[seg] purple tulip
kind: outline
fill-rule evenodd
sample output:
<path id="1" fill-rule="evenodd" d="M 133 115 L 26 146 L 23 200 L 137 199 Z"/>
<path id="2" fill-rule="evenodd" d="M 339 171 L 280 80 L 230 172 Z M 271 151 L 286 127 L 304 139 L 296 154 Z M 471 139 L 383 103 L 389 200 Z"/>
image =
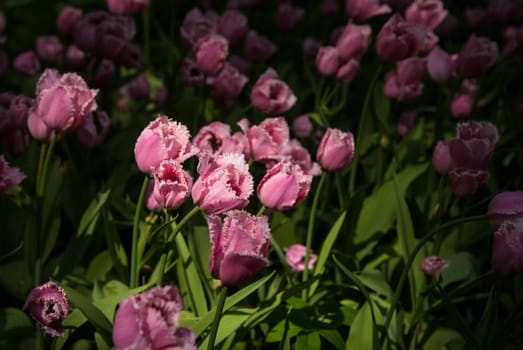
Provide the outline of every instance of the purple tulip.
<path id="1" fill-rule="evenodd" d="M 416 23 L 421 25 L 430 30 L 433 30 L 444 20 L 448 13 L 443 7 L 441 0 L 416 0 L 405 10 L 405 19 L 409 22 Z"/>
<path id="2" fill-rule="evenodd" d="M 369 25 L 356 25 L 349 22 L 344 28 L 336 42 L 336 46 L 340 55 L 343 60 L 348 61 L 352 59 L 360 60 L 370 44 L 372 30 Z"/>
<path id="3" fill-rule="evenodd" d="M 34 320 L 40 324 L 44 331 L 52 336 L 63 336 L 64 332 L 62 321 L 66 318 L 69 313 L 69 306 L 65 292 L 59 285 L 54 282 L 48 282 L 33 289 L 28 295 L 22 308 L 29 313 Z"/>
<path id="4" fill-rule="evenodd" d="M 109 132 L 111 121 L 106 112 L 100 111 L 95 111 L 78 127 L 76 131 L 76 135 L 81 144 L 86 147 L 91 148 L 101 144 L 105 141 Z"/>
<path id="5" fill-rule="evenodd" d="M 354 138 L 351 132 L 344 132 L 338 129 L 328 128 L 325 132 L 319 145 L 316 154 L 316 158 L 323 168 L 329 171 L 338 171 L 343 169 L 352 161 L 355 151 Z"/>
<path id="6" fill-rule="evenodd" d="M 147 100 L 150 98 L 151 88 L 148 80 L 145 74 L 141 74 L 136 77 L 121 87 L 120 91 L 122 95 L 127 97 L 135 101 L 143 100 Z"/>
<path id="7" fill-rule="evenodd" d="M 109 11 L 117 15 L 132 15 L 141 12 L 150 4 L 150 0 L 107 0 L 107 4 Z"/>
<path id="8" fill-rule="evenodd" d="M 385 4 L 380 5 L 380 0 L 346 0 L 346 11 L 349 17 L 356 19 L 360 21 L 365 21 L 370 18 L 378 15 L 390 13 L 391 11 L 390 7 Z"/>
<path id="9" fill-rule="evenodd" d="M 209 11 L 203 14 L 198 8 L 194 8 L 186 13 L 184 20 L 180 29 L 180 33 L 182 41 L 188 48 L 192 48 L 199 40 L 207 35 L 214 33 L 216 30 L 217 23 L 219 19 L 216 13 Z"/>
<path id="10" fill-rule="evenodd" d="M 426 34 L 426 29 L 418 24 L 406 22 L 400 15 L 395 14 L 384 24 L 376 39 L 376 50 L 379 57 L 386 62 L 396 62 L 413 56 L 419 53 L 424 46 Z"/>
<path id="11" fill-rule="evenodd" d="M 423 90 L 423 84 L 422 79 L 426 71 L 426 60 L 417 56 L 413 56 L 404 60 L 397 62 L 395 72 L 389 72 L 385 77 L 384 92 L 385 96 L 402 102 L 411 100 L 422 94 Z"/>
<path id="12" fill-rule="evenodd" d="M 256 63 L 260 63 L 264 62 L 273 56 L 278 48 L 266 37 L 261 35 L 251 29 L 247 34 L 243 53 L 245 57 L 251 61 Z"/>
<path id="13" fill-rule="evenodd" d="M 226 99 L 234 99 L 238 97 L 246 84 L 248 82 L 248 78 L 232 65 L 226 62 L 223 67 L 220 71 L 217 76 L 215 76 L 212 83 L 213 89 L 213 96 L 216 97 Z"/>
<path id="14" fill-rule="evenodd" d="M 228 41 L 223 36 L 215 34 L 211 34 L 200 39 L 193 48 L 196 59 L 196 63 L 200 71 L 206 74 L 213 75 L 217 74 L 223 66 L 228 55 Z"/>
<path id="15" fill-rule="evenodd" d="M 61 64 L 63 57 L 63 46 L 60 42 L 56 36 L 39 36 L 36 40 L 36 50 L 39 57 L 44 61 L 50 62 L 56 64 Z"/>
<path id="16" fill-rule="evenodd" d="M 74 31 L 74 28 L 83 16 L 83 11 L 79 8 L 74 7 L 69 5 L 65 5 L 60 11 L 56 21 L 56 26 L 59 33 L 64 36 L 71 37 Z"/>
<path id="17" fill-rule="evenodd" d="M 266 162 L 277 160 L 279 160 L 282 147 L 289 142 L 289 127 L 285 119 L 281 117 L 275 118 L 267 118 L 258 125 L 250 126 L 247 119 L 242 119 L 238 124 L 248 139 L 252 156 L 255 161 Z"/>
<path id="18" fill-rule="evenodd" d="M 484 74 L 495 64 L 498 53 L 498 48 L 496 42 L 490 41 L 489 39 L 482 37 L 476 37 L 475 35 L 471 35 L 459 52 L 455 64 L 455 70 L 458 76 L 462 78 L 477 78 Z"/>
<path id="19" fill-rule="evenodd" d="M 396 127 L 396 131 L 400 136 L 404 136 L 408 134 L 414 126 L 417 115 L 417 113 L 413 111 L 406 111 L 408 112 L 403 112 L 398 121 Z"/>
<path id="20" fill-rule="evenodd" d="M 221 35 L 226 38 L 231 46 L 236 44 L 240 42 L 247 32 L 248 28 L 248 19 L 240 11 L 234 10 L 226 10 L 220 18 L 217 24 L 217 33 Z"/>
<path id="21" fill-rule="evenodd" d="M 84 65 L 86 61 L 86 55 L 84 52 L 74 45 L 70 45 L 67 50 L 66 52 L 65 59 L 65 63 L 68 68 L 74 70 L 74 69 L 78 69 Z"/>
<path id="22" fill-rule="evenodd" d="M 275 17 L 275 24 L 277 29 L 282 32 L 287 33 L 292 32 L 298 25 L 303 19 L 305 14 L 305 10 L 300 7 L 293 7 L 290 3 L 284 2 L 280 2 L 276 10 Z"/>
<path id="23" fill-rule="evenodd" d="M 298 244 L 292 244 L 287 250 L 285 256 L 286 261 L 293 271 L 300 272 L 305 270 L 305 257 L 307 249 L 304 245 Z M 317 257 L 310 249 L 309 253 L 308 264 L 308 270 L 312 270 L 317 259 Z"/>
<path id="24" fill-rule="evenodd" d="M 173 349 L 196 350 L 196 336 L 187 328 L 179 327 L 180 315 L 183 309 L 182 300 L 177 288 L 173 286 L 165 286 L 163 287 L 154 287 L 147 291 L 127 298 L 121 301 L 115 315 L 112 339 L 116 350 L 133 349 Z"/>
<path id="25" fill-rule="evenodd" d="M 313 127 L 312 123 L 310 119 L 310 114 L 304 114 L 294 119 L 292 126 L 293 131 L 296 136 L 300 138 L 305 138 L 310 136 L 312 132 Z"/>
<path id="26" fill-rule="evenodd" d="M 205 83 L 205 75 L 201 72 L 196 63 L 192 58 L 185 58 L 182 63 L 182 80 L 185 85 L 192 86 L 203 86 Z"/>
<path id="27" fill-rule="evenodd" d="M 330 76 L 335 75 L 338 69 L 340 62 L 340 56 L 336 47 L 330 46 L 320 47 L 317 53 L 315 62 L 316 68 L 322 76 Z"/>
<path id="28" fill-rule="evenodd" d="M 432 79 L 438 83 L 442 83 L 449 79 L 451 76 L 453 68 L 453 62 L 449 54 L 438 46 L 434 47 L 427 57 L 427 70 Z"/>
<path id="29" fill-rule="evenodd" d="M 271 236 L 270 229 L 267 216 L 255 216 L 243 211 L 234 210 L 226 213 L 222 223 L 220 217 L 212 215 L 207 217 L 211 244 L 211 254 L 209 258 L 209 267 L 212 277 L 220 280 L 224 285 L 233 286 L 239 285 L 255 276 L 260 271 L 269 264 L 266 258 L 270 244 Z"/>
<path id="30" fill-rule="evenodd" d="M 34 76 L 40 69 L 40 62 L 36 54 L 32 51 L 26 51 L 22 53 L 15 57 L 14 66 L 15 70 L 27 76 Z"/>
<path id="31" fill-rule="evenodd" d="M 355 59 L 351 59 L 340 67 L 337 72 L 336 75 L 337 79 L 344 83 L 348 83 L 352 82 L 356 75 L 360 67 L 360 62 Z"/>

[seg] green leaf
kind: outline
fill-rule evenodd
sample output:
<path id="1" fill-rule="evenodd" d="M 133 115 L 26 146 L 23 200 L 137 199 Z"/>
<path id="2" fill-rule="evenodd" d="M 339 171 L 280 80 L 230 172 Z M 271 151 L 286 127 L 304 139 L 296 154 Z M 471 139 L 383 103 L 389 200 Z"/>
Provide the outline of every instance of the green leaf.
<path id="1" fill-rule="evenodd" d="M 437 329 L 429 338 L 423 346 L 422 350 L 459 350 L 464 349 L 465 345 L 466 345 L 465 340 L 457 331 L 449 329 Z"/>
<path id="2" fill-rule="evenodd" d="M 24 300 L 27 294 L 33 287 L 33 282 L 31 278 L 31 272 L 30 272 L 26 262 L 19 260 L 11 261 L 4 264 L 0 265 L 0 285 L 6 292 L 20 300 Z"/>
<path id="3" fill-rule="evenodd" d="M 318 332 L 312 332 L 307 334 L 302 335 L 298 335 L 296 341 L 295 345 L 295 349 L 306 350 L 317 350 L 321 349 L 321 340 Z"/>
<path id="4" fill-rule="evenodd" d="M 192 306 L 192 310 L 196 316 L 204 315 L 207 311 L 207 301 L 203 287 L 202 282 L 199 277 L 200 276 L 195 266 L 195 264 L 184 239 L 184 238 L 180 231 L 176 236 L 175 241 L 178 253 L 179 253 L 179 259 L 177 265 L 178 277 L 184 279 L 187 287 L 187 292 L 189 297 L 189 301 Z"/>
<path id="5" fill-rule="evenodd" d="M 111 342 L 112 324 L 107 318 L 101 310 L 96 307 L 90 299 L 86 297 L 76 290 L 68 286 L 62 285 L 66 293 L 68 299 L 70 303 L 79 309 L 85 316 L 93 326 L 104 338 L 109 343 Z"/>
<path id="6" fill-rule="evenodd" d="M 235 310 L 234 313 L 225 314 L 221 317 L 217 334 L 215 344 L 217 345 L 224 341 L 228 337 L 232 335 L 236 330 L 240 328 L 245 321 L 253 312 L 245 309 L 240 310 Z M 209 337 L 205 337 L 202 342 L 199 346 L 200 349 L 206 349 L 208 346 Z"/>
<path id="7" fill-rule="evenodd" d="M 286 318 L 275 325 L 267 334 L 265 341 L 268 343 L 280 342 L 284 340 L 283 337 L 285 336 L 287 340 L 292 338 L 298 335 L 302 330 L 302 328 L 297 326 L 290 322 Z"/>
<path id="8" fill-rule="evenodd" d="M 109 320 L 113 320 L 117 305 L 124 299 L 142 292 L 150 288 L 150 285 L 143 285 L 133 289 L 129 289 L 128 286 L 117 280 L 113 280 L 107 282 L 99 291 L 98 293 L 94 293 L 95 289 L 93 289 L 93 303 L 105 316 Z"/>
<path id="9" fill-rule="evenodd" d="M 354 240 L 354 244 L 360 244 L 370 240 L 379 232 L 386 232 L 392 228 L 396 217 L 396 202 L 391 200 L 395 195 L 395 189 L 393 180 L 389 180 L 382 185 L 379 189 L 365 199 L 362 209 L 358 218 Z M 400 197 L 403 198 L 405 190 L 408 188 L 409 184 L 419 176 L 426 170 L 428 163 L 419 165 L 409 166 L 397 175 L 397 179 L 400 190 Z"/>
<path id="10" fill-rule="evenodd" d="M 80 262 L 88 248 L 89 244 L 94 233 L 101 209 L 106 202 L 110 194 L 110 190 L 107 190 L 98 194 L 95 199 L 94 198 L 82 216 L 79 226 L 75 235 L 69 242 L 62 257 L 59 260 L 53 275 L 55 279 L 59 279 L 69 272 L 73 270 L 76 265 Z"/>
<path id="11" fill-rule="evenodd" d="M 76 330 L 78 328 L 86 322 L 87 322 L 87 319 L 83 313 L 79 309 L 75 309 L 70 313 L 62 323 L 64 330 L 64 337 L 56 337 L 53 339 L 53 343 L 52 350 L 61 350 L 69 338 Z"/>
<path id="12" fill-rule="evenodd" d="M 33 349 L 34 347 L 36 329 L 27 314 L 17 308 L 8 307 L 0 309 L 0 324 L 1 324 L 0 349 Z"/>
<path id="13" fill-rule="evenodd" d="M 374 324 L 371 309 L 368 302 L 366 302 L 359 311 L 351 326 L 349 336 L 346 342 L 345 347 L 346 350 L 361 349 L 380 349 L 375 334 L 375 329 L 376 325 Z"/>
<path id="14" fill-rule="evenodd" d="M 338 331 L 334 330 L 329 330 L 323 329 L 318 331 L 319 334 L 336 348 L 336 349 L 340 350 L 344 350 L 345 348 L 345 343 L 343 338 Z"/>
<path id="15" fill-rule="evenodd" d="M 475 256 L 467 252 L 459 252 L 447 258 L 447 260 L 449 263 L 449 267 L 441 272 L 442 285 L 446 286 L 454 282 L 471 280 L 478 276 L 479 266 L 477 260 Z"/>
<path id="16" fill-rule="evenodd" d="M 384 275 L 382 271 L 376 270 L 365 270 L 357 274 L 358 279 L 367 287 L 373 290 L 379 294 L 389 297 L 393 297 L 393 290 L 387 282 Z"/>
<path id="17" fill-rule="evenodd" d="M 384 125 L 389 125 L 388 119 L 390 112 L 390 99 L 385 96 L 384 93 L 383 82 L 377 81 L 373 93 L 373 100 L 374 112 L 380 122 Z"/>
<path id="18" fill-rule="evenodd" d="M 274 272 L 248 285 L 237 292 L 230 297 L 226 298 L 223 310 L 223 314 L 232 307 L 244 299 L 263 285 L 273 276 L 275 272 Z M 214 307 L 206 313 L 192 328 L 193 332 L 198 336 L 212 323 L 216 308 Z"/>
<path id="19" fill-rule="evenodd" d="M 97 332 L 96 331 L 94 335 L 95 337 L 96 348 L 99 350 L 111 350 L 111 348 L 110 344 L 112 344 L 112 342 L 109 342 L 108 344 L 107 340 L 99 333 Z"/>
<path id="20" fill-rule="evenodd" d="M 107 250 L 104 250 L 93 258 L 88 266 L 86 276 L 88 280 L 93 281 L 99 280 L 103 280 L 105 276 L 112 268 L 112 259 Z"/>

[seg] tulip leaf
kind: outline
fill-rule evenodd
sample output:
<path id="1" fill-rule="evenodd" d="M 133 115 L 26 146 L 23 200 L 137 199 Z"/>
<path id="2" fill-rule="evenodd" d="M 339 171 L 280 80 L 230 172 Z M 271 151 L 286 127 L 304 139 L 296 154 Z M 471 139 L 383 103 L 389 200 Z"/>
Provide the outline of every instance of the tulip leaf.
<path id="1" fill-rule="evenodd" d="M 423 350 L 439 350 L 443 349 L 456 350 L 460 350 L 464 348 L 466 344 L 465 340 L 457 331 L 450 329 L 437 329 L 428 339 L 423 346 Z"/>
<path id="2" fill-rule="evenodd" d="M 71 304 L 78 308 L 85 316 L 93 326 L 103 337 L 107 342 L 111 343 L 112 324 L 107 318 L 102 311 L 95 306 L 92 301 L 73 288 L 68 286 L 62 286 L 66 293 L 67 298 Z"/>
<path id="3" fill-rule="evenodd" d="M 287 319 L 284 319 L 274 326 L 267 334 L 265 341 L 268 343 L 280 342 L 285 341 L 294 337 L 298 335 L 302 331 L 301 327 L 295 325 Z"/>
<path id="4" fill-rule="evenodd" d="M 109 343 L 107 341 L 100 333 L 97 332 L 96 331 L 94 335 L 95 337 L 96 348 L 99 350 L 111 350 L 111 346 L 108 344 L 113 344 L 112 343 L 110 340 Z"/>
<path id="5" fill-rule="evenodd" d="M 92 201 L 82 216 L 79 226 L 75 235 L 69 242 L 62 257 L 59 260 L 57 264 L 53 275 L 55 279 L 59 279 L 73 269 L 82 258 L 88 247 L 95 230 L 99 217 L 100 212 L 109 197 L 110 189 L 99 193 Z"/>
<path id="6" fill-rule="evenodd" d="M 393 297 L 393 290 L 387 282 L 384 275 L 382 271 L 376 270 L 366 270 L 358 273 L 357 276 L 359 280 L 360 280 L 362 284 L 378 293 L 387 297 Z"/>
<path id="7" fill-rule="evenodd" d="M 116 310 L 117 305 L 124 299 L 143 292 L 152 286 L 149 284 L 140 286 L 131 290 L 126 285 L 121 282 L 116 280 L 113 280 L 108 282 L 102 287 L 97 296 L 94 292 L 97 289 L 93 288 L 93 304 L 103 313 L 108 320 L 113 320 Z"/>
<path id="8" fill-rule="evenodd" d="M 272 273 L 248 285 L 232 295 L 226 298 L 225 303 L 223 309 L 223 313 L 224 313 L 238 303 L 257 290 L 269 280 L 275 274 L 274 270 Z M 214 307 L 206 313 L 192 328 L 192 331 L 198 336 L 213 322 L 213 318 L 215 313 L 216 307 Z"/>
<path id="9" fill-rule="evenodd" d="M 64 328 L 64 337 L 56 337 L 53 339 L 53 343 L 52 350 L 61 350 L 69 338 L 69 336 L 75 332 L 75 330 L 85 323 L 87 319 L 83 313 L 79 309 L 75 309 L 70 313 L 62 323 L 62 325 Z"/>
<path id="10" fill-rule="evenodd" d="M 295 344 L 295 349 L 306 350 L 317 350 L 321 349 L 321 339 L 318 332 L 310 332 L 312 333 L 298 335 Z"/>
<path id="11" fill-rule="evenodd" d="M 222 315 L 219 325 L 215 342 L 216 346 L 233 334 L 236 330 L 240 328 L 245 321 L 253 312 L 244 309 L 242 310 L 235 310 L 234 313 L 226 314 Z M 205 337 L 202 342 L 198 347 L 205 350 L 208 346 L 209 337 Z"/>
<path id="12" fill-rule="evenodd" d="M 359 349 L 379 349 L 376 339 L 375 332 L 376 325 L 374 324 L 372 312 L 368 302 L 365 302 L 359 311 L 351 325 L 349 336 L 346 342 L 345 347 L 346 350 Z"/>
<path id="13" fill-rule="evenodd" d="M 0 349 L 33 349 L 35 340 L 35 327 L 27 314 L 18 308 L 9 307 L 0 309 L 0 324 L 2 324 L 2 336 L 0 336 Z"/>
<path id="14" fill-rule="evenodd" d="M 318 333 L 338 350 L 344 350 L 345 348 L 345 344 L 344 340 L 340 334 L 337 330 L 327 329 L 323 329 L 318 331 Z"/>
<path id="15" fill-rule="evenodd" d="M 205 293 L 202 286 L 202 282 L 199 277 L 200 276 L 196 268 L 195 263 L 190 253 L 184 238 L 180 231 L 176 236 L 175 241 L 178 253 L 180 258 L 177 263 L 178 278 L 184 279 L 184 284 L 187 286 L 186 291 L 189 297 L 189 302 L 192 307 L 192 311 L 198 316 L 204 315 L 207 311 L 207 305 Z"/>
<path id="16" fill-rule="evenodd" d="M 391 199 L 395 197 L 395 186 L 393 180 L 389 180 L 373 193 L 364 200 L 363 206 L 357 221 L 354 239 L 354 244 L 361 244 L 370 240 L 379 232 L 386 232 L 391 229 L 396 218 L 396 210 L 397 203 Z M 428 163 L 417 165 L 409 166 L 402 171 L 397 175 L 397 180 L 399 187 L 400 197 L 403 198 L 406 190 L 410 183 L 418 177 L 427 169 Z"/>

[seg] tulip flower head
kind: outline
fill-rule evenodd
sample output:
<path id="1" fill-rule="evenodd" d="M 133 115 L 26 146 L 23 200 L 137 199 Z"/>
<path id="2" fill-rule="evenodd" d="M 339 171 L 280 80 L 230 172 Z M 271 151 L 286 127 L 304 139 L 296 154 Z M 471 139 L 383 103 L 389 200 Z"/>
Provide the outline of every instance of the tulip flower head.
<path id="1" fill-rule="evenodd" d="M 269 264 L 266 258 L 270 244 L 271 236 L 270 229 L 267 216 L 255 216 L 244 211 L 234 210 L 226 213 L 222 223 L 221 217 L 213 215 L 208 216 L 207 219 L 211 243 L 211 254 L 209 260 L 209 267 L 212 277 L 220 280 L 225 285 L 232 286 L 236 286 L 251 278 Z"/>
<path id="2" fill-rule="evenodd" d="M 294 105 L 297 100 L 297 98 L 286 83 L 279 79 L 278 75 L 274 69 L 268 68 L 260 77 L 253 87 L 250 94 L 251 103 L 255 108 L 267 114 L 279 114 L 288 111 Z"/>
<path id="3" fill-rule="evenodd" d="M 183 308 L 181 297 L 176 286 L 166 286 L 162 287 L 154 287 L 147 291 L 122 300 L 115 315 L 112 339 L 116 350 L 133 349 L 148 349 L 152 350 L 169 349 L 175 349 L 196 350 L 196 335 L 186 328 L 179 327 L 180 314 Z"/>
<path id="4" fill-rule="evenodd" d="M 429 256 L 425 258 L 424 258 L 420 266 L 421 271 L 428 276 L 433 276 L 438 273 L 442 271 L 448 267 L 449 263 L 445 260 L 438 256 Z"/>
<path id="5" fill-rule="evenodd" d="M 355 149 L 354 142 L 354 138 L 351 132 L 344 132 L 338 129 L 328 128 L 324 134 L 317 150 L 316 157 L 321 166 L 328 171 L 339 171 L 349 164 L 353 158 Z"/>
<path id="6" fill-rule="evenodd" d="M 24 304 L 23 309 L 30 314 L 33 319 L 40 324 L 44 331 L 52 336 L 63 336 L 64 332 L 62 321 L 66 318 L 69 313 L 69 306 L 65 292 L 57 283 L 50 281 L 33 289 L 28 295 Z"/>
<path id="7" fill-rule="evenodd" d="M 26 176 L 16 167 L 10 167 L 5 159 L 4 155 L 0 155 L 0 195 L 5 194 L 14 187 L 21 183 Z"/>
<path id="8" fill-rule="evenodd" d="M 287 249 L 285 256 L 286 261 L 293 271 L 298 272 L 304 271 L 305 267 L 305 263 L 306 247 L 300 244 L 293 244 Z M 312 270 L 317 259 L 317 256 L 310 250 L 308 261 L 308 270 Z"/>

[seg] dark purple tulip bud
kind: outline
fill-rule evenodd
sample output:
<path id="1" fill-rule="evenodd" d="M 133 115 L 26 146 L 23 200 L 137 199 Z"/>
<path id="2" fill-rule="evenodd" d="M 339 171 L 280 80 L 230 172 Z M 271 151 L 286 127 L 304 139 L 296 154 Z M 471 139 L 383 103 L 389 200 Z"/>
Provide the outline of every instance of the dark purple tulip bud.
<path id="1" fill-rule="evenodd" d="M 132 15 L 141 12 L 150 4 L 150 0 L 107 0 L 107 4 L 109 11 L 117 15 Z"/>
<path id="2" fill-rule="evenodd" d="M 434 168 L 438 173 L 442 175 L 446 175 L 453 166 L 452 159 L 450 152 L 449 144 L 449 140 L 444 141 L 439 141 L 436 145 L 433 153 L 432 160 L 432 164 Z"/>
<path id="3" fill-rule="evenodd" d="M 303 40 L 302 45 L 304 55 L 309 58 L 315 58 L 317 53 L 319 49 L 322 45 L 320 41 L 316 39 L 311 37 L 308 37 Z"/>
<path id="4" fill-rule="evenodd" d="M 458 19 L 453 15 L 449 13 L 444 19 L 434 30 L 434 32 L 438 37 L 443 38 L 449 37 L 456 28 L 458 23 Z"/>
<path id="5" fill-rule="evenodd" d="M 230 64 L 240 71 L 243 74 L 248 74 L 251 68 L 252 64 L 252 62 L 246 59 L 241 56 L 234 55 L 230 55 L 228 60 Z"/>
<path id="6" fill-rule="evenodd" d="M 275 45 L 266 37 L 259 34 L 252 30 L 250 30 L 247 34 L 245 42 L 244 51 L 244 56 L 251 61 L 257 63 L 263 62 L 267 60 L 273 56 L 277 49 Z"/>
<path id="7" fill-rule="evenodd" d="M 294 7 L 289 3 L 283 2 L 279 4 L 275 14 L 275 22 L 276 28 L 282 32 L 287 33 L 293 31 L 297 26 L 304 18 L 305 10 L 300 7 Z"/>
<path id="8" fill-rule="evenodd" d="M 477 78 L 484 74 L 495 64 L 498 53 L 498 48 L 496 42 L 490 41 L 489 39 L 473 35 L 471 35 L 458 54 L 455 64 L 455 70 L 458 76 L 462 78 Z"/>
<path id="9" fill-rule="evenodd" d="M 433 80 L 437 82 L 442 83 L 449 79 L 452 73 L 453 63 L 451 58 L 449 54 L 443 50 L 437 45 L 430 53 L 427 57 L 427 69 L 429 74 Z"/>
<path id="10" fill-rule="evenodd" d="M 209 11 L 204 14 L 199 9 L 195 7 L 187 13 L 180 29 L 181 38 L 186 47 L 191 48 L 202 38 L 205 36 L 215 32 L 218 20 L 216 13 Z"/>
<path id="11" fill-rule="evenodd" d="M 365 21 L 370 18 L 378 15 L 390 13 L 391 11 L 390 7 L 385 4 L 380 4 L 380 0 L 346 0 L 346 11 L 349 17 L 356 19 L 360 21 Z"/>
<path id="12" fill-rule="evenodd" d="M 319 73 L 323 76 L 330 76 L 335 75 L 338 69 L 340 62 L 340 57 L 338 53 L 338 48 L 331 46 L 327 46 L 325 47 L 321 47 L 318 51 L 315 62 L 316 67 Z"/>
<path id="13" fill-rule="evenodd" d="M 120 88 L 121 95 L 128 97 L 132 100 L 136 101 L 143 100 L 148 100 L 150 95 L 151 90 L 149 82 L 145 74 L 141 74 Z"/>
<path id="14" fill-rule="evenodd" d="M 65 63 L 68 68 L 73 70 L 78 69 L 84 65 L 86 61 L 86 54 L 81 50 L 73 44 L 69 46 L 66 52 L 65 59 Z"/>
<path id="15" fill-rule="evenodd" d="M 236 10 L 227 10 L 221 17 L 218 22 L 217 27 L 217 32 L 228 40 L 231 46 L 237 44 L 244 37 L 247 32 L 248 28 L 248 22 L 247 18 L 240 12 Z"/>
<path id="16" fill-rule="evenodd" d="M 108 59 L 103 59 L 99 61 L 93 58 L 89 63 L 87 67 L 87 76 L 88 74 L 90 84 L 94 87 L 99 88 L 104 88 L 110 85 L 115 78 L 116 70 L 114 63 Z"/>
<path id="17" fill-rule="evenodd" d="M 182 65 L 182 80 L 185 85 L 192 86 L 203 86 L 205 83 L 205 77 L 198 67 L 196 63 L 193 59 L 189 58 L 184 58 Z"/>
<path id="18" fill-rule="evenodd" d="M 34 76 L 40 69 L 40 62 L 36 54 L 32 51 L 27 51 L 18 55 L 15 59 L 14 63 L 14 67 L 16 71 L 27 76 Z"/>
<path id="19" fill-rule="evenodd" d="M 416 0 L 405 10 L 405 19 L 409 22 L 416 23 L 421 25 L 430 30 L 434 30 L 444 19 L 448 13 L 444 8 L 441 0 Z"/>
<path id="20" fill-rule="evenodd" d="M 104 142 L 108 134 L 111 122 L 106 112 L 100 111 L 95 111 L 77 128 L 76 133 L 77 137 L 81 144 L 86 147 L 91 148 L 101 144 Z"/>
<path id="21" fill-rule="evenodd" d="M 358 71 L 360 66 L 359 62 L 355 59 L 351 59 L 340 67 L 337 72 L 336 75 L 337 79 L 344 83 L 349 83 L 353 81 Z"/>
<path id="22" fill-rule="evenodd" d="M 339 8 L 338 1 L 336 0 L 322 0 L 319 7 L 319 11 L 322 16 L 326 17 L 330 17 L 335 15 L 339 12 Z"/>
<path id="23" fill-rule="evenodd" d="M 227 40 L 223 36 L 215 34 L 211 34 L 200 39 L 193 49 L 196 59 L 196 63 L 200 71 L 206 74 L 213 75 L 217 74 L 222 67 L 228 55 L 228 48 L 229 48 Z"/>
<path id="24" fill-rule="evenodd" d="M 425 28 L 417 24 L 406 22 L 400 15 L 395 14 L 386 22 L 378 34 L 376 41 L 376 50 L 379 57 L 386 62 L 393 62 L 402 60 L 415 55 L 420 52 L 424 45 L 425 38 L 427 32 Z"/>
<path id="25" fill-rule="evenodd" d="M 23 307 L 24 310 L 29 313 L 34 320 L 39 323 L 43 330 L 52 336 L 63 336 L 64 332 L 62 321 L 66 318 L 69 313 L 69 306 L 65 292 L 59 285 L 54 282 L 48 282 L 32 290 L 27 297 Z"/>
<path id="26" fill-rule="evenodd" d="M 413 111 L 403 112 L 399 119 L 396 126 L 396 131 L 399 135 L 403 136 L 407 135 L 414 126 L 417 115 L 417 113 Z"/>
<path id="27" fill-rule="evenodd" d="M 74 30 L 74 28 L 83 16 L 83 11 L 80 9 L 69 5 L 65 5 L 61 10 L 57 18 L 56 23 L 57 29 L 60 34 L 67 37 L 72 37 Z"/>
<path id="28" fill-rule="evenodd" d="M 421 271 L 426 275 L 429 276 L 433 276 L 447 268 L 450 264 L 445 260 L 438 256 L 429 256 L 425 258 L 424 258 L 420 266 Z"/>
<path id="29" fill-rule="evenodd" d="M 523 220 L 523 192 L 519 191 L 515 192 L 505 192 L 497 194 L 489 203 L 487 212 L 489 219 L 489 223 L 494 231 L 498 230 L 501 224 L 506 221 L 519 222 Z"/>
<path id="30" fill-rule="evenodd" d="M 167 100 L 168 96 L 168 92 L 167 88 L 163 87 L 161 87 L 156 89 L 153 101 L 156 107 L 160 107 L 164 106 Z"/>
<path id="31" fill-rule="evenodd" d="M 463 197 L 473 195 L 477 191 L 479 187 L 487 181 L 489 177 L 488 171 L 479 169 L 458 168 L 454 168 L 449 171 L 448 176 L 448 183 L 451 188 L 453 193 L 457 196 Z"/>
<path id="32" fill-rule="evenodd" d="M 388 73 L 385 77 L 384 92 L 387 97 L 395 99 L 402 102 L 410 100 L 422 94 L 423 88 L 422 78 L 426 72 L 426 59 L 415 56 L 398 62 L 396 65 L 396 71 Z"/>
<path id="33" fill-rule="evenodd" d="M 454 118 L 459 119 L 468 117 L 472 111 L 475 103 L 477 86 L 475 80 L 471 79 L 467 79 L 462 82 L 461 91 L 454 95 L 453 100 L 451 104 L 451 113 Z"/>
<path id="34" fill-rule="evenodd" d="M 63 57 L 63 46 L 60 42 L 56 36 L 41 36 L 36 39 L 36 50 L 39 57 L 44 61 L 50 62 L 56 64 L 61 64 Z"/>
<path id="35" fill-rule="evenodd" d="M 213 86 L 213 96 L 220 98 L 229 99 L 234 99 L 239 96 L 239 95 L 248 81 L 248 78 L 229 63 L 225 63 L 224 67 L 222 69 L 214 79 L 212 84 Z"/>

